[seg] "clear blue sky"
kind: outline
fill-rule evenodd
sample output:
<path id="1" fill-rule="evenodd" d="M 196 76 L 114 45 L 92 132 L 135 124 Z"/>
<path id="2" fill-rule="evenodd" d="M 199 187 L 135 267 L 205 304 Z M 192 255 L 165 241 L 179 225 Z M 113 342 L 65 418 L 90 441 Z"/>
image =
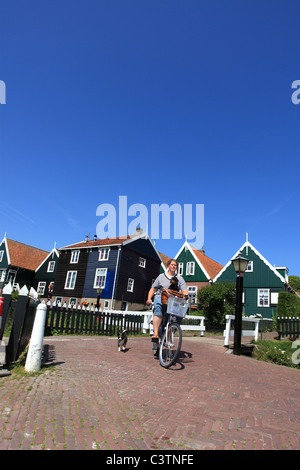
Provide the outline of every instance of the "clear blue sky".
<path id="1" fill-rule="evenodd" d="M 300 0 L 2 0 L 0 19 L 0 79 L 6 83 L 6 105 L 0 105 L 0 152 L 1 164 L 0 239 L 4 236 L 51 251 L 56 240 L 58 247 L 82 240 L 87 233 L 94 235 L 99 218 L 95 215 L 98 204 L 109 203 L 118 207 L 118 196 L 127 195 L 129 204 L 140 203 L 150 209 L 152 203 L 205 204 L 204 247 L 206 254 L 224 265 L 244 242 L 248 231 L 250 241 L 272 264 L 288 266 L 291 274 L 300 275 L 300 222 L 299 211 L 300 189 L 300 106 L 292 103 L 292 82 L 300 79 L 299 49 L 300 45 Z M 157 249 L 174 257 L 184 240 L 158 240 Z"/>

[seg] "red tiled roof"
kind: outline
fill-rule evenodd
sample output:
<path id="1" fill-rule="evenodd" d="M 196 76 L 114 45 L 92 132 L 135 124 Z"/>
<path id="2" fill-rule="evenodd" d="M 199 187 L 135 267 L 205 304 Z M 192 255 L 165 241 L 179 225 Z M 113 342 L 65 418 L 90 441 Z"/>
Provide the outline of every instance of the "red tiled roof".
<path id="1" fill-rule="evenodd" d="M 8 247 L 11 265 L 14 266 L 31 270 L 35 271 L 49 254 L 49 252 L 9 239 L 6 239 Z"/>
<path id="2" fill-rule="evenodd" d="M 108 245 L 118 245 L 123 243 L 123 242 L 133 238 L 133 236 L 128 235 L 130 236 L 101 239 L 82 241 L 77 243 L 62 247 L 59 249 L 74 249 L 84 247 L 94 247 Z"/>
<path id="3" fill-rule="evenodd" d="M 166 268 L 167 266 L 167 262 L 173 258 L 170 258 L 169 256 L 162 254 L 164 253 L 158 252 L 162 260 L 162 262 Z"/>
<path id="4" fill-rule="evenodd" d="M 222 270 L 223 266 L 217 262 L 213 260 L 207 256 L 205 254 L 203 251 L 200 251 L 192 247 L 194 253 L 210 277 L 210 279 L 214 279 L 215 276 Z"/>

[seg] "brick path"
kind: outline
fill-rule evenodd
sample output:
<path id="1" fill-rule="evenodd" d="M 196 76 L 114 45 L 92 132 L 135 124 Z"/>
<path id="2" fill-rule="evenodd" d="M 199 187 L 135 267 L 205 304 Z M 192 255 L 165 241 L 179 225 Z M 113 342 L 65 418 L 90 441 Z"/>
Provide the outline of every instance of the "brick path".
<path id="1" fill-rule="evenodd" d="M 126 353 L 118 352 L 116 338 L 96 337 L 46 337 L 44 341 L 48 367 L 40 374 L 33 376 L 16 376 L 0 377 L 0 449 L 72 449 L 139 450 L 258 449 L 300 449 L 300 371 L 262 362 L 243 356 L 238 357 L 225 352 L 222 340 L 213 344 L 207 343 L 205 338 L 184 338 L 180 362 L 168 370 L 163 369 L 152 355 L 150 338 L 130 338 Z"/>

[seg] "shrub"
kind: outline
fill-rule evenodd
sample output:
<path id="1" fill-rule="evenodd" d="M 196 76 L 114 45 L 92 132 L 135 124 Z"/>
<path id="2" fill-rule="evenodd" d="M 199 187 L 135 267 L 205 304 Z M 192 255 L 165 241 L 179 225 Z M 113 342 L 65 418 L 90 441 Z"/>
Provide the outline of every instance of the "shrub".
<path id="1" fill-rule="evenodd" d="M 235 300 L 236 294 L 235 283 L 230 282 L 221 284 L 217 283 L 210 286 L 205 287 L 198 292 L 198 297 L 199 307 L 201 308 L 206 319 L 206 324 L 209 329 L 220 329 L 224 328 L 226 323 L 225 316 L 226 314 L 234 315 L 235 309 Z"/>
<path id="2" fill-rule="evenodd" d="M 287 292 L 280 292 L 278 297 L 277 316 L 278 317 L 300 317 L 300 297 L 294 294 Z"/>

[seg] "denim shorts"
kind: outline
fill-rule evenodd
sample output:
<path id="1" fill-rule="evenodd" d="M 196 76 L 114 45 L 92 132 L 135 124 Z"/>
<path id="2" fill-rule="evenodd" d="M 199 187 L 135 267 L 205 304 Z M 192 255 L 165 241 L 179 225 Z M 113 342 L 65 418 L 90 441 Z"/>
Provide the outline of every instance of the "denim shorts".
<path id="1" fill-rule="evenodd" d="M 163 316 L 166 310 L 166 306 L 161 302 L 161 295 L 155 295 L 154 298 L 154 304 L 153 315 L 158 316 Z"/>

